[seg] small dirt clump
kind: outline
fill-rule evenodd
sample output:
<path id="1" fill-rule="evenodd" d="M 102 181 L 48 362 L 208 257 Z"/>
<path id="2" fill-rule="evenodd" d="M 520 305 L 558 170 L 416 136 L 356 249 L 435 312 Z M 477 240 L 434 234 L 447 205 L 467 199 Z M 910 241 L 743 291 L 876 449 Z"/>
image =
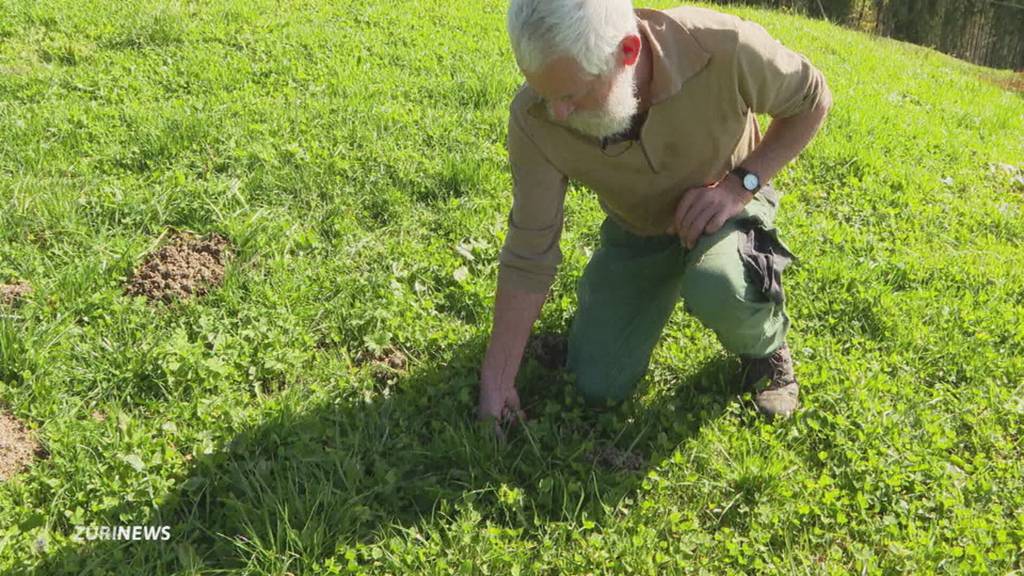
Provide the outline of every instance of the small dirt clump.
<path id="1" fill-rule="evenodd" d="M 43 457 L 43 451 L 27 431 L 23 424 L 5 410 L 0 410 L 0 482 L 7 480 L 27 467 L 35 457 Z"/>
<path id="2" fill-rule="evenodd" d="M 16 282 L 18 283 L 0 284 L 0 306 L 13 306 L 18 303 L 23 298 L 32 292 L 32 287 L 26 282 Z"/>
<path id="3" fill-rule="evenodd" d="M 641 470 L 644 465 L 644 458 L 638 454 L 631 451 L 624 451 L 619 449 L 614 446 L 605 446 L 597 448 L 588 453 L 587 460 L 596 465 L 607 470 L 620 470 L 637 471 Z"/>
<path id="4" fill-rule="evenodd" d="M 147 256 L 128 281 L 126 293 L 133 296 L 140 295 L 152 301 L 170 302 L 174 300 L 204 295 L 223 281 L 225 264 L 231 256 L 230 243 L 225 237 L 215 233 L 203 238 L 182 232 L 176 233 L 166 245 Z"/>
<path id="5" fill-rule="evenodd" d="M 530 355 L 546 370 L 556 370 L 565 367 L 568 350 L 568 343 L 566 337 L 562 334 L 547 332 L 543 332 L 530 337 L 527 346 Z"/>
<path id="6" fill-rule="evenodd" d="M 408 361 L 407 357 L 401 351 L 392 348 L 385 351 L 385 353 L 382 358 L 378 359 L 377 361 L 386 365 L 389 369 L 400 371 L 406 368 Z"/>
<path id="7" fill-rule="evenodd" d="M 400 349 L 390 346 L 377 351 L 364 351 L 358 354 L 356 358 L 357 364 L 369 367 L 371 374 L 375 381 L 382 383 L 390 382 L 408 367 L 408 358 Z"/>

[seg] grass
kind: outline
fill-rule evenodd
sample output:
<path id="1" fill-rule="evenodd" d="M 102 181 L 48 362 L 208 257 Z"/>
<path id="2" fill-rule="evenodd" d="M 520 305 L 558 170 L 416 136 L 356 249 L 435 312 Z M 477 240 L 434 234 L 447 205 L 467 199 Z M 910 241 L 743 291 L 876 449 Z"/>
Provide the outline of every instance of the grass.
<path id="1" fill-rule="evenodd" d="M 803 390 L 804 410 L 787 423 L 764 423 L 729 383 L 738 364 L 680 305 L 667 328 L 638 396 L 613 413 L 587 416 L 567 379 L 529 359 L 518 383 L 533 423 L 500 446 L 473 419 L 477 370 L 488 336 L 499 246 L 511 197 L 504 145 L 508 101 L 520 81 L 503 31 L 504 4 L 484 1 L 85 2 L 1 0 L 0 13 L 0 281 L 29 280 L 35 289 L 22 307 L 0 313 L 0 401 L 34 429 L 51 455 L 0 488 L 0 574 L 563 573 L 990 574 L 1024 572 L 1024 190 L 991 164 L 1024 165 L 1024 98 L 989 81 L 1012 78 L 927 50 L 780 13 L 740 9 L 825 72 L 837 103 L 817 140 L 774 183 L 785 193 L 777 224 L 801 262 L 787 271 L 792 346 Z M 155 308 L 123 294 L 124 279 L 168 227 L 224 233 L 236 246 L 224 286 L 201 299 Z M 568 196 L 565 262 L 537 329 L 564 331 L 575 308 L 574 284 L 595 244 L 602 215 L 592 193 L 575 185 Z M 168 542 L 74 541 L 75 526 L 170 525 Z M 611 447 L 643 457 L 641 471 L 607 469 L 590 462 L 589 451 Z M 409 360 L 404 369 L 384 369 L 365 359 L 398 351 Z"/>

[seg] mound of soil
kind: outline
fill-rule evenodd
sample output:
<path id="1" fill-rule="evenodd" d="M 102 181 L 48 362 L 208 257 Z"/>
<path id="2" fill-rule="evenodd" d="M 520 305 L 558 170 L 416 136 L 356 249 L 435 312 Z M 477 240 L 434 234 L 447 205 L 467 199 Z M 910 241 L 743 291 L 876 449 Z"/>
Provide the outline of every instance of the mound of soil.
<path id="1" fill-rule="evenodd" d="M 992 75 L 985 76 L 986 79 L 992 83 L 997 85 L 1006 90 L 1019 93 L 1024 94 L 1024 72 L 1019 72 L 1015 75 L 1003 78 L 996 77 Z"/>
<path id="2" fill-rule="evenodd" d="M 392 380 L 408 367 L 408 359 L 402 351 L 394 347 L 389 346 L 377 352 L 364 351 L 357 355 L 356 360 L 357 365 L 368 366 L 373 377 L 376 381 L 383 383 Z"/>
<path id="3" fill-rule="evenodd" d="M 203 238 L 182 232 L 175 234 L 168 243 L 154 253 L 150 253 L 129 279 L 126 289 L 126 294 L 144 296 L 151 301 L 160 301 L 168 303 L 174 300 L 203 295 L 223 281 L 224 269 L 227 260 L 231 257 L 230 242 L 222 236 L 215 233 Z"/>
<path id="4" fill-rule="evenodd" d="M 1014 165 L 1002 163 L 989 164 L 991 171 L 998 175 L 1003 175 L 1010 181 L 1011 187 L 1019 191 L 1024 192 L 1024 167 L 1019 167 Z"/>
<path id="5" fill-rule="evenodd" d="M 43 456 L 42 450 L 27 431 L 23 424 L 6 411 L 0 410 L 0 482 L 5 481 L 21 471 L 29 465 L 34 458 Z"/>
<path id="6" fill-rule="evenodd" d="M 29 294 L 32 290 L 31 286 L 26 282 L 20 282 L 9 284 L 0 284 L 0 306 L 12 306 L 18 303 L 18 301 Z"/>
<path id="7" fill-rule="evenodd" d="M 544 332 L 531 336 L 527 344 L 527 353 L 537 361 L 545 370 L 556 370 L 565 367 L 568 349 L 568 343 L 565 336 L 557 333 Z"/>
<path id="8" fill-rule="evenodd" d="M 621 470 L 638 471 L 642 469 L 644 465 L 644 460 L 642 456 L 634 452 L 621 450 L 613 446 L 606 446 L 597 448 L 588 453 L 587 460 L 600 467 L 607 470 Z"/>

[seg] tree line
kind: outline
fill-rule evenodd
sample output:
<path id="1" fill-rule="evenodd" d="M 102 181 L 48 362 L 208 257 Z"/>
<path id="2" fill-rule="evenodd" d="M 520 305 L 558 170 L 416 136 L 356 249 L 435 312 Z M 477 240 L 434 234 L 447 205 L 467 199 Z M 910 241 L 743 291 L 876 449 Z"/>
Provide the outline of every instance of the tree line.
<path id="1" fill-rule="evenodd" d="M 1024 0 L 717 0 L 725 4 L 740 3 L 786 9 L 818 17 L 859 29 L 930 47 L 965 60 L 992 67 L 1024 70 Z"/>

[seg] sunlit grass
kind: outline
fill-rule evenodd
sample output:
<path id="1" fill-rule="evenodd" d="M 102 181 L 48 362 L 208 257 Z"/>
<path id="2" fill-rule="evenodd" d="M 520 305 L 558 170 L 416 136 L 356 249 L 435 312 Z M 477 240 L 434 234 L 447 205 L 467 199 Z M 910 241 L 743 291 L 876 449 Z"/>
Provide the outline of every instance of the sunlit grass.
<path id="1" fill-rule="evenodd" d="M 805 408 L 791 422 L 766 424 L 730 386 L 737 362 L 680 306 L 657 350 L 649 375 L 634 402 L 600 418 L 584 414 L 568 380 L 528 360 L 519 380 L 531 425 L 500 447 L 473 419 L 477 370 L 488 334 L 498 255 L 511 199 L 504 145 L 508 102 L 520 80 L 504 35 L 504 3 L 419 1 L 139 3 L 0 0 L 0 282 L 28 280 L 35 289 L 22 307 L 0 311 L 0 402 L 36 429 L 51 455 L 0 488 L 0 573 L 84 573 L 374 573 L 1005 573 L 1021 569 L 1024 540 L 1024 189 L 1004 166 L 1024 168 L 1024 99 L 982 78 L 990 73 L 936 52 L 768 11 L 741 10 L 826 73 L 836 104 L 819 138 L 774 183 L 785 194 L 776 224 L 802 263 L 785 272 L 793 350 Z M 236 245 L 224 286 L 201 299 L 160 308 L 123 296 L 124 279 L 168 227 L 223 233 Z M 595 244 L 602 215 L 592 192 L 574 186 L 568 200 L 563 266 L 538 328 L 562 332 L 575 310 L 574 286 Z M 74 542 L 74 526 L 171 525 L 170 542 Z M 608 470 L 590 462 L 590 451 L 611 446 L 643 457 L 641 471 Z M 408 361 L 399 370 L 375 365 L 373 358 L 397 352 Z"/>

